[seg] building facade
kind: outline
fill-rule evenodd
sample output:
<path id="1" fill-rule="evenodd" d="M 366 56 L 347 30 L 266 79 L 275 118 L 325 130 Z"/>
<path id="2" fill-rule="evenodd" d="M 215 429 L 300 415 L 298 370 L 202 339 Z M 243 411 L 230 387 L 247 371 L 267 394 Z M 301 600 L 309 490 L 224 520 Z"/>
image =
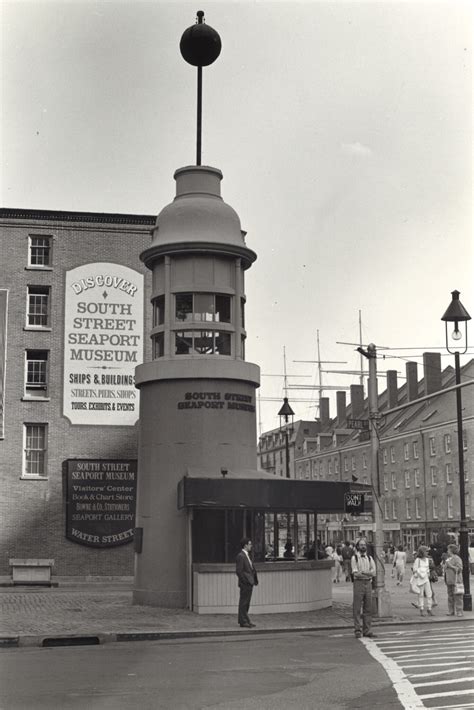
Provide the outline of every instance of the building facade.
<path id="1" fill-rule="evenodd" d="M 0 250 L 4 257 L 0 277 L 0 464 L 2 534 L 1 538 L 0 575 L 8 575 L 10 558 L 54 559 L 54 573 L 59 576 L 120 576 L 133 574 L 133 531 L 134 525 L 139 394 L 134 381 L 135 366 L 151 358 L 151 341 L 144 335 L 151 330 L 151 277 L 138 256 L 150 243 L 150 232 L 155 216 L 4 209 L 0 211 Z"/>
<path id="2" fill-rule="evenodd" d="M 442 532 L 457 535 L 460 521 L 459 466 L 455 392 L 442 392 L 455 384 L 454 370 L 450 367 L 441 372 L 440 354 L 424 353 L 424 377 L 418 381 L 417 363 L 409 362 L 406 367 L 406 382 L 398 388 L 396 371 L 387 371 L 387 387 L 379 396 L 379 410 L 382 415 L 379 425 L 379 484 L 382 501 L 384 537 L 387 543 L 404 545 L 413 550 L 423 541 L 434 542 Z M 305 437 L 294 459 L 294 476 L 299 479 L 356 482 L 373 485 L 370 467 L 371 454 L 368 428 L 353 429 L 355 419 L 359 427 L 368 421 L 368 404 L 361 386 L 351 386 L 351 403 L 346 406 L 344 392 L 338 393 L 336 418 L 329 418 L 328 400 L 321 402 L 322 418 L 316 422 L 295 422 L 295 431 L 308 429 L 310 423 L 320 428 L 314 437 Z M 373 523 L 371 513 L 355 516 L 341 514 L 328 516 L 318 521 L 318 529 L 323 541 L 337 541 L 348 538 L 355 539 L 362 534 L 373 537 Z M 463 387 L 463 437 L 467 519 L 473 520 L 474 457 L 472 447 L 474 436 L 474 400 L 470 387 Z M 278 430 L 261 435 L 259 443 L 260 466 L 264 467 L 266 461 L 279 457 L 277 445 L 278 435 Z M 462 369 L 461 383 L 470 381 L 474 374 L 474 361 L 470 361 Z M 405 404 L 410 405 L 396 413 L 384 415 L 387 411 Z M 474 537 L 474 523 L 470 529 L 470 537 Z M 432 399 L 418 401 L 428 395 L 433 395 Z"/>

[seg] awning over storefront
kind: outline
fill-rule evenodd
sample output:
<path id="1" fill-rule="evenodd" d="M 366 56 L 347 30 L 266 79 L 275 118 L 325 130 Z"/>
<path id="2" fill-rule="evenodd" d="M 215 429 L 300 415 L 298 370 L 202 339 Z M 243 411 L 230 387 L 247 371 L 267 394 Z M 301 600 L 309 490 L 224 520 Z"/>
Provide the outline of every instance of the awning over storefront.
<path id="1" fill-rule="evenodd" d="M 345 482 L 311 481 L 305 480 L 266 478 L 234 478 L 230 477 L 210 478 L 186 476 L 178 483 L 178 509 L 193 507 L 221 509 L 241 508 L 246 509 L 294 511 L 312 511 L 320 513 L 344 513 L 345 494 L 352 492 L 365 493 L 365 512 L 370 512 L 372 507 L 371 498 L 372 488 L 368 485 Z"/>

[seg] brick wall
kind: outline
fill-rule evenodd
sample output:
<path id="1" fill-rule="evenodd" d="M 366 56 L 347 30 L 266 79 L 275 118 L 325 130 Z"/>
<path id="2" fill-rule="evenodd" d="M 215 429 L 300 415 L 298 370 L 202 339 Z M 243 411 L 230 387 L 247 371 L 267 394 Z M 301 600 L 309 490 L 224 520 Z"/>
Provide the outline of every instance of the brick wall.
<path id="1" fill-rule="evenodd" d="M 8 574 L 8 559 L 12 557 L 38 557 L 55 559 L 55 575 L 129 575 L 133 573 L 133 545 L 98 550 L 73 543 L 65 538 L 65 488 L 64 461 L 69 458 L 110 459 L 137 458 L 137 426 L 74 426 L 63 416 L 64 292 L 66 270 L 88 263 L 107 262 L 120 264 L 145 274 L 144 330 L 145 360 L 151 359 L 149 332 L 151 328 L 151 276 L 139 259 L 139 255 L 150 243 L 150 230 L 155 218 L 111 215 L 80 215 L 76 213 L 60 213 L 54 220 L 49 213 L 24 213 L 14 216 L 10 210 L 0 210 L 0 252 L 3 258 L 0 268 L 0 288 L 9 289 L 5 399 L 5 436 L 0 441 L 0 513 L 2 532 L 0 539 L 0 575 Z M 22 480 L 23 445 L 23 423 L 44 423 L 48 425 L 48 465 L 46 479 Z M 28 348 L 49 350 L 49 401 L 28 401 L 24 399 L 25 352 Z M 47 285 L 51 287 L 51 330 L 38 331 L 25 329 L 27 285 Z M 53 236 L 52 269 L 28 269 L 28 237 L 33 234 Z"/>

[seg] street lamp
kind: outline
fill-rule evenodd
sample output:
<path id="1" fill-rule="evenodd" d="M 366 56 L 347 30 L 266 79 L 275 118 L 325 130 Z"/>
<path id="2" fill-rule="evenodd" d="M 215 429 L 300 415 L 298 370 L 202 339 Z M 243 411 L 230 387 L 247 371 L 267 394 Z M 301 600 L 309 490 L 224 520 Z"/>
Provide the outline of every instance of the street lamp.
<path id="1" fill-rule="evenodd" d="M 294 413 L 290 405 L 289 406 L 288 398 L 284 396 L 283 404 L 278 413 L 278 415 L 280 418 L 280 431 L 282 428 L 282 418 L 284 419 L 285 425 L 284 433 L 285 435 L 285 442 L 286 464 L 286 477 L 290 478 L 289 451 L 288 420 L 291 416 L 291 425 L 293 425 L 293 419 Z"/>
<path id="2" fill-rule="evenodd" d="M 472 611 L 472 599 L 470 591 L 470 575 L 468 549 L 468 533 L 465 500 L 465 485 L 462 418 L 462 404 L 460 362 L 460 355 L 467 352 L 467 322 L 471 318 L 459 299 L 460 292 L 455 289 L 452 293 L 452 300 L 441 320 L 445 321 L 446 347 L 449 353 L 454 354 L 455 358 L 456 405 L 457 413 L 457 428 L 459 472 L 460 506 L 460 530 L 459 534 L 460 546 L 460 554 L 463 565 L 463 580 L 464 586 L 463 607 L 464 611 Z M 454 323 L 454 331 L 448 335 L 448 323 Z M 464 323 L 464 334 L 459 328 L 459 323 Z M 449 340 L 455 340 L 454 346 Z M 455 343 L 459 343 L 460 347 L 458 349 Z"/>

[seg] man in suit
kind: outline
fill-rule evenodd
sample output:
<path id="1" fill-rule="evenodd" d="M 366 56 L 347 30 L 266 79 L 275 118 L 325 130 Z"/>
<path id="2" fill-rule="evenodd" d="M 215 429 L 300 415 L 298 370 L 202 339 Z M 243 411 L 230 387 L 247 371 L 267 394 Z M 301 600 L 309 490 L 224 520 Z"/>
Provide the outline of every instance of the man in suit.
<path id="1" fill-rule="evenodd" d="M 236 571 L 240 593 L 239 599 L 238 618 L 238 622 L 241 627 L 252 628 L 257 625 L 251 623 L 248 614 L 253 589 L 258 583 L 257 574 L 249 555 L 252 547 L 252 542 L 247 536 L 241 539 L 241 549 L 236 558 Z"/>

